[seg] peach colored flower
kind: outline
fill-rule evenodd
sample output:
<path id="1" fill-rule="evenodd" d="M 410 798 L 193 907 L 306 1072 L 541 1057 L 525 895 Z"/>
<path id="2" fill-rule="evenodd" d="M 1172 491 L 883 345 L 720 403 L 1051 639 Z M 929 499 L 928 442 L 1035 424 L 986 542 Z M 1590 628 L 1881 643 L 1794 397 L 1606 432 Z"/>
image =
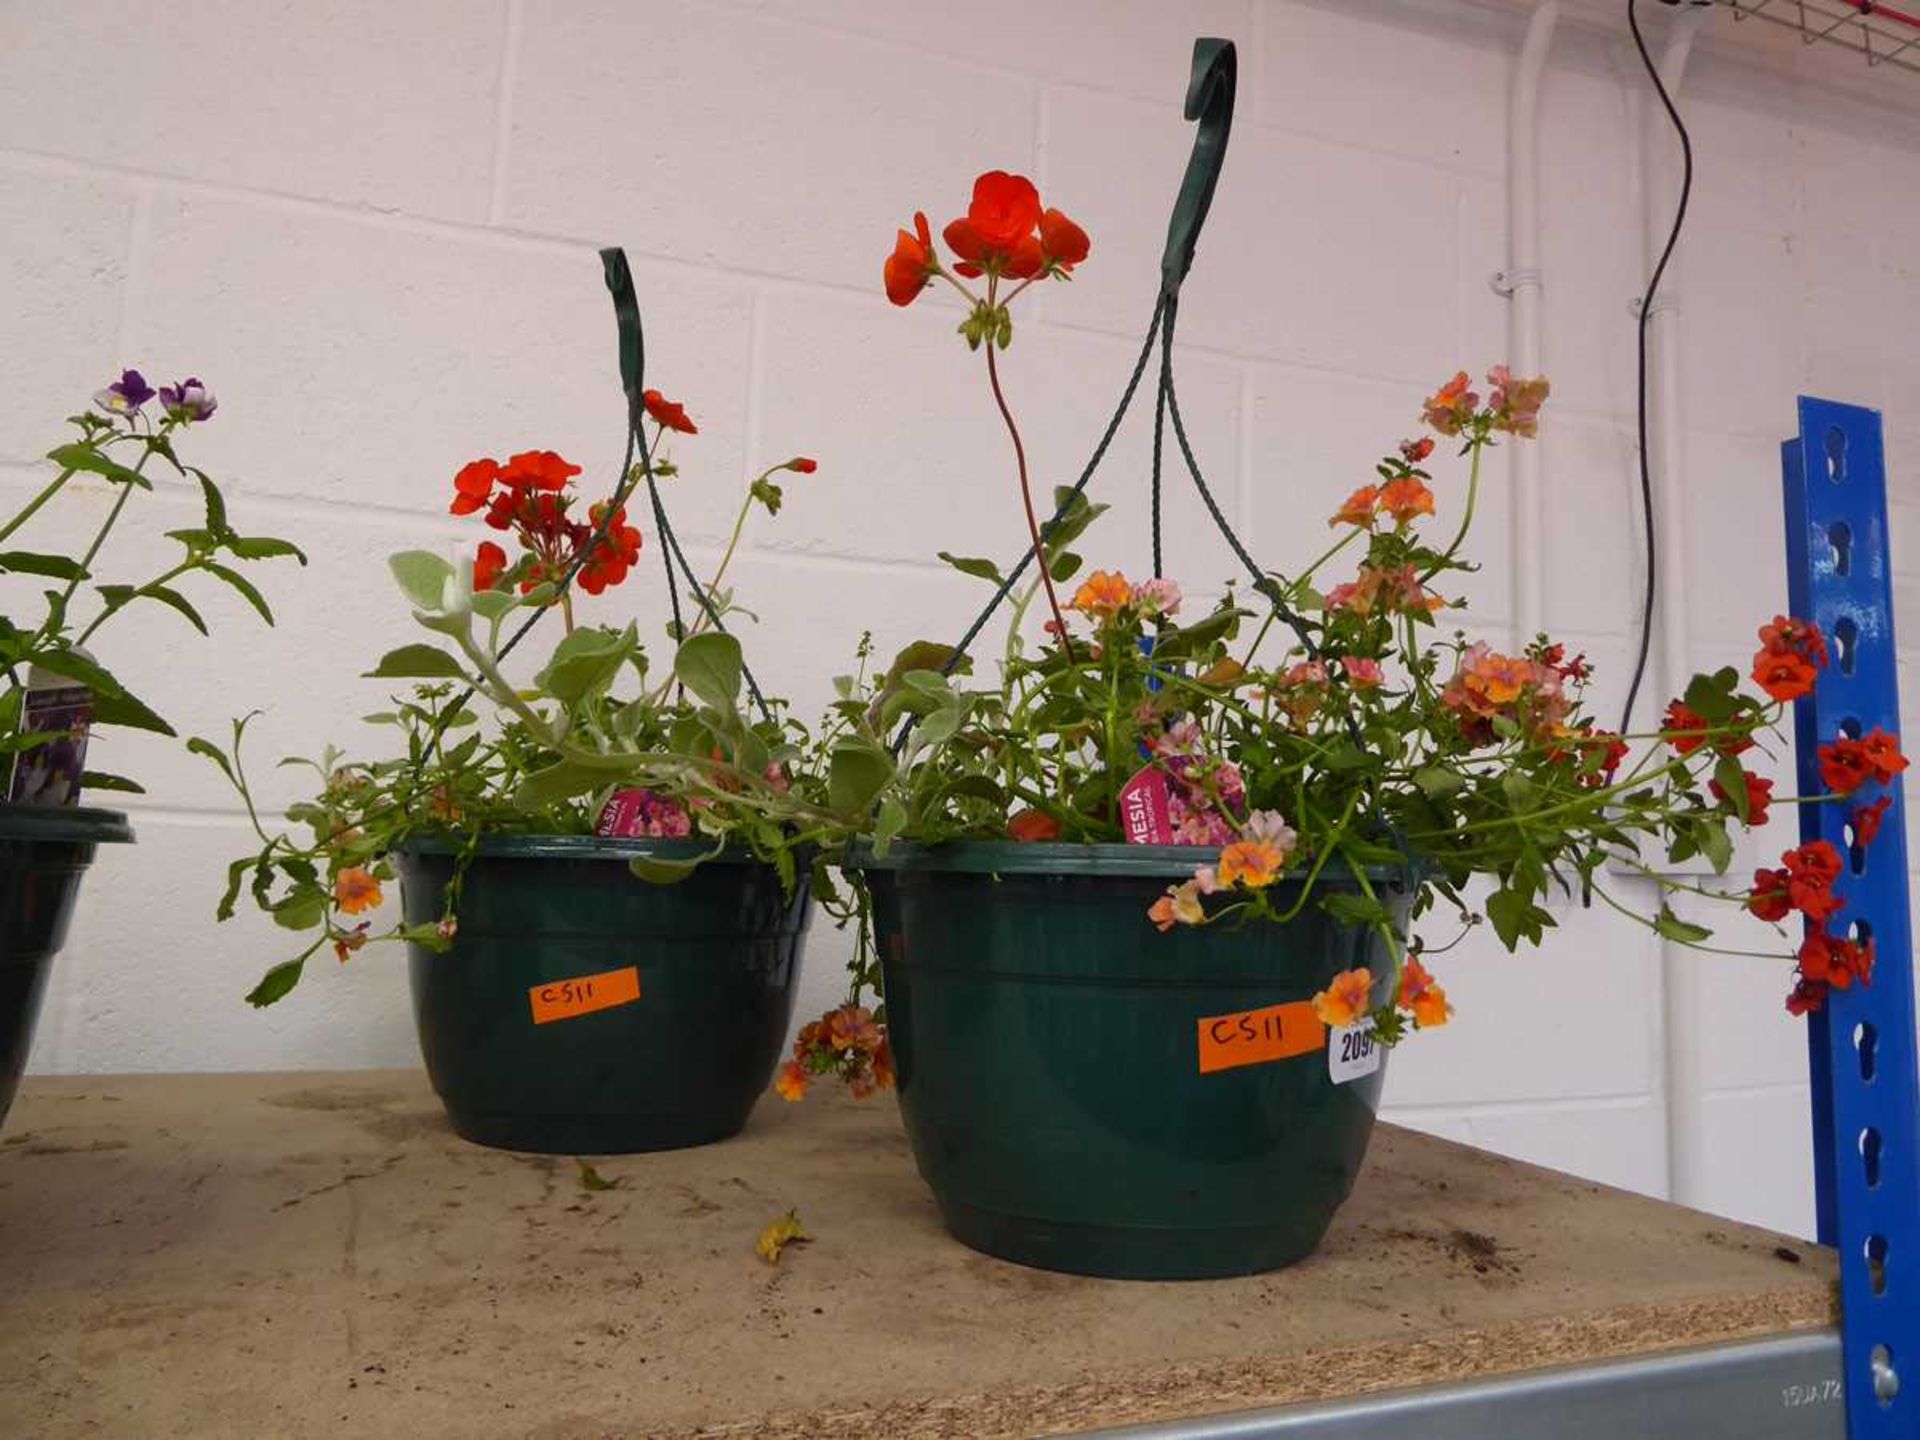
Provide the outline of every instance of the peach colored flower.
<path id="1" fill-rule="evenodd" d="M 1380 506 L 1399 524 L 1404 526 L 1420 516 L 1434 514 L 1435 506 L 1434 497 L 1428 486 L 1417 477 L 1405 476 L 1389 482 L 1380 492 Z"/>
<path id="2" fill-rule="evenodd" d="M 1379 488 L 1369 485 L 1360 488 L 1353 492 L 1328 522 L 1330 527 L 1346 524 L 1371 529 L 1381 496 Z"/>
<path id="3" fill-rule="evenodd" d="M 1162 933 L 1172 929 L 1175 924 L 1196 925 L 1204 923 L 1206 916 L 1199 898 L 1201 891 L 1197 882 L 1191 880 L 1172 887 L 1149 908 L 1148 917 Z"/>
<path id="4" fill-rule="evenodd" d="M 1264 888 L 1275 880 L 1285 865 L 1286 855 L 1280 846 L 1268 840 L 1240 840 L 1222 848 L 1217 871 L 1219 884 L 1228 887 L 1242 884 L 1251 889 Z"/>
<path id="5" fill-rule="evenodd" d="M 1324 1024 L 1335 1028 L 1353 1025 L 1370 1012 L 1370 996 L 1373 978 L 1367 966 L 1344 971 L 1335 976 L 1327 988 L 1312 997 L 1313 1010 Z"/>
<path id="6" fill-rule="evenodd" d="M 1412 1011 L 1417 1028 L 1433 1028 L 1445 1024 L 1451 1012 L 1445 993 L 1417 957 L 1409 955 L 1402 973 L 1398 1007 Z"/>
<path id="7" fill-rule="evenodd" d="M 1349 682 L 1357 689 L 1374 689 L 1383 682 L 1383 669 L 1377 661 L 1358 657 L 1346 657 L 1339 662 Z"/>
<path id="8" fill-rule="evenodd" d="M 346 915 L 358 914 L 377 907 L 383 898 L 379 881 L 366 870 L 358 867 L 347 867 L 337 873 L 334 884 L 334 897 L 337 908 Z"/>
<path id="9" fill-rule="evenodd" d="M 1079 587 L 1070 603 L 1070 607 L 1099 620 L 1110 618 L 1132 602 L 1133 588 L 1121 572 L 1096 571 Z"/>
<path id="10" fill-rule="evenodd" d="M 780 1067 L 774 1086 L 776 1093 L 789 1102 L 797 1102 L 804 1098 L 810 1083 L 810 1076 L 798 1062 L 789 1060 Z"/>

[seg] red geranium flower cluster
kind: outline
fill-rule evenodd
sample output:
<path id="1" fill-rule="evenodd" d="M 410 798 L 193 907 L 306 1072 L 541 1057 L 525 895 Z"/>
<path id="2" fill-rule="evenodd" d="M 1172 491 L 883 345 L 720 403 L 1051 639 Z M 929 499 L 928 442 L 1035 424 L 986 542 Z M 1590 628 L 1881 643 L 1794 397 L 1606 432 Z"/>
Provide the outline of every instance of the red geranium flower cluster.
<path id="1" fill-rule="evenodd" d="M 1773 699 L 1784 703 L 1796 700 L 1812 692 L 1819 670 L 1827 665 L 1829 657 L 1826 642 L 1816 624 L 1777 615 L 1772 623 L 1761 627 L 1759 634 L 1763 647 L 1755 654 L 1752 675 L 1755 683 Z"/>
<path id="2" fill-rule="evenodd" d="M 568 487 L 580 469 L 552 451 L 527 451 L 513 456 L 504 464 L 489 458 L 473 460 L 455 476 L 451 513 L 464 516 L 484 510 L 484 521 L 494 529 L 513 532 L 524 554 L 518 563 L 510 562 L 506 549 L 492 541 L 481 542 L 474 561 L 473 584 L 476 591 L 492 590 L 505 581 L 516 582 L 524 595 L 543 583 L 558 581 L 578 563 L 579 586 L 594 596 L 623 581 L 640 554 L 641 532 L 627 524 L 624 506 L 614 512 L 604 534 L 595 538 L 607 513 L 604 504 L 591 507 L 588 523 L 572 519 L 570 511 L 576 499 Z M 680 407 L 672 406 L 682 424 L 672 428 L 692 429 Z M 658 392 L 647 392 L 648 410 L 653 413 Z"/>
<path id="3" fill-rule="evenodd" d="M 1796 957 L 1795 985 L 1785 1004 L 1792 1014 L 1803 1015 L 1822 1009 L 1830 989 L 1848 989 L 1856 982 L 1870 984 L 1875 955 L 1871 938 L 1863 942 L 1830 933 L 1826 925 L 1842 908 L 1845 898 L 1832 889 L 1843 870 L 1842 855 L 1831 843 L 1819 839 L 1784 853 L 1781 868 L 1757 870 L 1747 907 L 1762 919 L 1778 922 L 1796 911 L 1805 917 L 1807 931 Z M 1871 818 L 1861 825 L 1865 811 L 1856 812 L 1856 843 L 1868 843 L 1876 829 L 1884 806 L 1871 809 Z M 1859 839 L 1864 828 L 1868 840 Z"/>
<path id="4" fill-rule="evenodd" d="M 942 238 L 955 257 L 954 270 L 968 279 L 985 276 L 1024 281 L 1067 275 L 1090 254 L 1088 234 L 1059 210 L 1043 207 L 1036 187 L 1025 177 L 994 170 L 977 178 L 968 212 L 945 226 Z M 899 230 L 894 250 L 885 262 L 883 276 L 887 295 L 895 305 L 910 305 L 932 278 L 944 274 L 925 213 L 915 213 L 913 231 Z"/>
<path id="5" fill-rule="evenodd" d="M 1897 737 L 1877 727 L 1861 739 L 1847 736 L 1820 746 L 1817 753 L 1823 781 L 1834 794 L 1848 795 L 1869 782 L 1888 783 L 1907 768 L 1909 761 L 1900 751 Z"/>

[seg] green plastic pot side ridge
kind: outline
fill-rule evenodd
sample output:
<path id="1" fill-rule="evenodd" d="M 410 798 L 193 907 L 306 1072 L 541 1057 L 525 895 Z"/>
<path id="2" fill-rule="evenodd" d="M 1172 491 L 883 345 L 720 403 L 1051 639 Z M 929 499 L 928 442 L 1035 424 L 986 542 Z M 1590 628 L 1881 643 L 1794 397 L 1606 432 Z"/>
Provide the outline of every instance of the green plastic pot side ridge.
<path id="1" fill-rule="evenodd" d="M 83 875 L 92 863 L 99 843 L 129 843 L 134 837 L 124 813 L 90 808 L 0 805 L 0 1123 L 4 1123 L 24 1070 L 54 957 L 64 945 Z"/>
<path id="2" fill-rule="evenodd" d="M 1325 1041 L 1292 1057 L 1202 1072 L 1203 1023 L 1308 1000 L 1341 970 L 1368 964 L 1382 1002 L 1388 960 L 1375 933 L 1338 924 L 1311 903 L 1292 921 L 1157 932 L 1144 913 L 1170 880 L 1190 875 L 1196 851 L 1179 847 L 959 843 L 926 849 L 904 845 L 857 861 L 871 889 L 900 1104 L 918 1166 L 955 1237 L 988 1254 L 1044 1268 L 1127 1279 L 1203 1278 L 1254 1273 L 1291 1264 L 1313 1251 L 1353 1184 L 1369 1142 L 1385 1068 L 1336 1084 Z M 1401 874 L 1369 871 L 1369 882 L 1402 922 L 1412 897 Z M 1275 898 L 1288 905 L 1299 882 L 1283 880 Z M 1340 889 L 1330 870 L 1319 885 Z"/>
<path id="3" fill-rule="evenodd" d="M 527 1152 L 605 1154 L 670 1149 L 718 1141 L 738 1132 L 768 1084 L 790 1022 L 810 904 L 805 875 L 789 896 L 771 867 L 741 855 L 716 857 L 674 885 L 654 885 L 635 878 L 627 862 L 636 855 L 685 860 L 706 851 L 700 842 L 544 836 L 490 838 L 481 843 L 463 878 L 454 943 L 444 952 L 409 946 L 409 972 L 416 1025 L 428 1072 L 457 1132 L 478 1143 Z M 397 857 L 408 924 L 438 921 L 456 857 L 445 846 L 417 843 Z M 567 1009 L 564 983 L 635 969 L 638 995 L 601 1008 Z M 536 1022 L 536 994 L 564 1013 Z M 628 982 L 617 980 L 599 994 L 624 997 Z"/>

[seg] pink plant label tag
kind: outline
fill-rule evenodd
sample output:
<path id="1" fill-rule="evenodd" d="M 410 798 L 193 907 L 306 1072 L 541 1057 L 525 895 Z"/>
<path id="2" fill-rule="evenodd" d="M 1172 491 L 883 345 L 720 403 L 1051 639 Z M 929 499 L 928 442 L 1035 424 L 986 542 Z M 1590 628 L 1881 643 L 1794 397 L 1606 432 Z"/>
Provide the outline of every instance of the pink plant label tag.
<path id="1" fill-rule="evenodd" d="M 1128 844 L 1166 845 L 1175 842 L 1170 813 L 1170 793 L 1168 777 L 1163 771 L 1150 766 L 1141 770 L 1125 783 L 1120 794 L 1120 815 Z"/>
<path id="2" fill-rule="evenodd" d="M 642 789 L 624 789 L 611 794 L 596 822 L 596 834 L 605 838 L 629 838 L 645 836 L 646 831 L 645 802 L 649 793 Z"/>

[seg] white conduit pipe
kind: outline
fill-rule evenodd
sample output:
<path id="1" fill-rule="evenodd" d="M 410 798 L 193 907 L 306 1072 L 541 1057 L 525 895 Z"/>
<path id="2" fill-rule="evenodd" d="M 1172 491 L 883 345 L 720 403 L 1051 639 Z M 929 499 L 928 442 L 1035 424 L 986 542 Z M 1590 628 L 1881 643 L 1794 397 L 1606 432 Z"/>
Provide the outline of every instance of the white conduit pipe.
<path id="1" fill-rule="evenodd" d="M 1642 692 L 1638 728 L 1653 729 L 1668 700 L 1683 689 L 1689 652 L 1685 574 L 1684 437 L 1680 411 L 1681 374 L 1676 300 L 1667 295 L 1641 297 L 1654 307 L 1649 326 L 1651 386 L 1648 445 L 1652 465 L 1659 533 L 1657 687 Z M 1710 1012 L 1709 983 L 1698 956 L 1676 942 L 1660 941 L 1662 1089 L 1665 1104 L 1668 1198 L 1696 1207 L 1707 1199 L 1705 1074 L 1696 1021 Z M 1669 233 L 1679 185 L 1677 142 L 1663 109 L 1649 89 L 1641 106 L 1643 155 L 1642 174 L 1645 239 L 1644 273 L 1650 274 Z M 1658 68 L 1669 94 L 1676 97 L 1697 32 L 1709 13 L 1706 7 L 1689 6 L 1676 15 Z"/>
<path id="2" fill-rule="evenodd" d="M 1508 264 L 1501 285 L 1510 295 L 1508 363 L 1516 377 L 1533 377 L 1542 373 L 1542 278 L 1540 268 L 1539 171 L 1537 139 L 1540 79 L 1561 13 L 1561 0 L 1541 0 L 1530 17 L 1510 89 L 1508 127 Z M 1543 505 L 1539 443 L 1509 446 L 1510 458 L 1515 649 L 1517 654 L 1543 627 L 1544 596 L 1542 557 Z"/>

